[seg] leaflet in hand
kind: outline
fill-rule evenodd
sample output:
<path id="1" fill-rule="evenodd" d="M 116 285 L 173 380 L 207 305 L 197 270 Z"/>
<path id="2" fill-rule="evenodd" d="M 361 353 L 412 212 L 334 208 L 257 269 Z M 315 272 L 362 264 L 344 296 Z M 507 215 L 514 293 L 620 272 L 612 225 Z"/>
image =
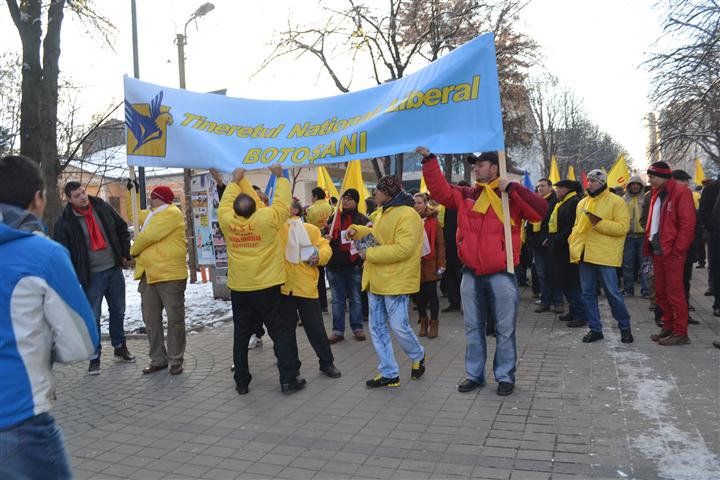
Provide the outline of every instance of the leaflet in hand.
<path id="1" fill-rule="evenodd" d="M 373 234 L 369 234 L 360 239 L 352 241 L 350 252 L 353 255 L 357 254 L 358 252 L 367 250 L 368 248 L 380 245 L 380 244 L 374 236 Z"/>

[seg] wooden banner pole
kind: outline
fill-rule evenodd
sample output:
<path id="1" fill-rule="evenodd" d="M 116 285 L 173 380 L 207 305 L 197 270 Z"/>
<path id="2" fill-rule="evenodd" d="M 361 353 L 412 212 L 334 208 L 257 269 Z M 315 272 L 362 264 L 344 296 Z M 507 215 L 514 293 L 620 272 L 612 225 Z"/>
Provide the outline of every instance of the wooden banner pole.
<path id="1" fill-rule="evenodd" d="M 506 256 L 506 268 L 509 273 L 514 274 L 514 260 L 512 239 L 511 226 L 512 220 L 510 214 L 509 201 L 509 197 L 506 191 L 501 191 L 501 198 L 504 221 L 504 232 Z M 507 168 L 505 150 L 498 151 L 499 163 L 499 173 L 500 177 L 506 177 L 507 173 Z"/>

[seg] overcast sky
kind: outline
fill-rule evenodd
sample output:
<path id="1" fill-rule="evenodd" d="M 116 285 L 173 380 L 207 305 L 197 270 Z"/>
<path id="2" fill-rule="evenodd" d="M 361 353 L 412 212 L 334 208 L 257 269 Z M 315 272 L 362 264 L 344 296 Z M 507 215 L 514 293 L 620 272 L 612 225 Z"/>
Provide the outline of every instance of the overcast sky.
<path id="1" fill-rule="evenodd" d="M 594 121 L 626 147 L 638 167 L 645 163 L 646 134 L 642 117 L 651 109 L 647 99 L 649 86 L 648 75 L 640 66 L 660 31 L 660 13 L 652 8 L 653 0 L 533 0 L 523 13 L 521 29 L 537 40 L 543 48 L 545 68 L 576 92 Z M 311 58 L 304 61 L 291 57 L 252 77 L 272 49 L 275 32 L 285 28 L 290 16 L 292 23 L 305 24 L 325 15 L 319 8 L 317 0 L 277 0 L 258 2 L 214 0 L 215 10 L 189 26 L 186 53 L 187 89 L 203 92 L 227 87 L 229 95 L 249 98 L 282 99 L 313 98 L 338 94 L 337 90 Z M 106 46 L 98 36 L 87 34 L 87 28 L 70 15 L 66 15 L 62 40 L 61 70 L 83 89 L 83 112 L 88 116 L 122 100 L 122 76 L 133 72 L 129 0 L 95 1 L 97 8 L 115 24 L 114 51 Z M 177 50 L 173 39 L 202 0 L 138 0 L 140 76 L 143 80 L 174 87 L 178 85 Z M 0 26 L 5 33 L 0 51 L 19 51 L 19 42 L 6 7 L 1 5 Z M 371 86 L 372 82 L 357 75 L 352 89 Z M 344 6 L 342 0 L 334 0 L 329 5 Z"/>

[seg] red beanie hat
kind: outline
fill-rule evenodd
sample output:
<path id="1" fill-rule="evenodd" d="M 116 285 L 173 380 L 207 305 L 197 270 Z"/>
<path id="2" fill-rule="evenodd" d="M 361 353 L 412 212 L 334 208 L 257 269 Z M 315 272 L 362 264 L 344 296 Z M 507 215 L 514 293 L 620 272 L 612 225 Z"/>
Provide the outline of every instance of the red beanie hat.
<path id="1" fill-rule="evenodd" d="M 170 187 L 160 185 L 162 186 L 157 186 L 152 190 L 151 194 L 151 198 L 155 198 L 160 200 L 168 204 L 172 203 L 175 197 L 174 193 Z"/>

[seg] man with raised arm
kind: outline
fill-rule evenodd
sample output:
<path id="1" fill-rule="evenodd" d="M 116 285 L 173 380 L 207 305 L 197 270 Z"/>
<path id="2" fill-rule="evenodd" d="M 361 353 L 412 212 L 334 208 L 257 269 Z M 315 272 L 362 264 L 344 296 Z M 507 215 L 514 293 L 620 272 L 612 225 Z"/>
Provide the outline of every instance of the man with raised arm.
<path id="1" fill-rule="evenodd" d="M 264 324 L 273 342 L 280 377 L 281 391 L 289 394 L 304 388 L 306 381 L 298 375 L 297 346 L 294 341 L 295 320 L 287 321 L 280 315 L 281 287 L 286 281 L 284 262 L 284 251 L 281 247 L 280 231 L 289 217 L 291 197 L 289 181 L 283 177 L 281 164 L 274 164 L 269 170 L 277 177 L 276 189 L 271 207 L 257 208 L 261 202 L 249 180 L 244 177 L 245 170 L 241 168 L 234 169 L 232 181 L 227 186 L 223 194 L 218 211 L 218 219 L 227 245 L 228 257 L 228 286 L 231 291 L 234 329 L 233 356 L 234 360 L 236 389 L 239 394 L 247 394 L 252 377 L 249 371 L 247 346 L 251 335 L 257 331 L 259 322 Z"/>
<path id="2" fill-rule="evenodd" d="M 468 156 L 467 161 L 472 164 L 477 183 L 470 187 L 453 186 L 447 182 L 436 157 L 425 147 L 417 147 L 416 152 L 422 155 L 423 174 L 431 196 L 441 204 L 458 211 L 458 228 L 457 241 L 459 257 L 464 266 L 461 287 L 467 345 L 465 362 L 467 378 L 458 387 L 459 392 L 469 392 L 485 384 L 486 341 L 485 326 L 489 311 L 492 308 L 496 322 L 496 351 L 494 361 L 494 375 L 498 384 L 497 395 L 509 395 L 514 391 L 516 363 L 515 329 L 519 297 L 519 292 L 516 277 L 507 271 L 503 221 L 511 221 L 513 260 L 515 265 L 519 265 L 520 241 L 520 229 L 523 221 L 540 222 L 546 215 L 547 203 L 543 198 L 519 184 L 499 177 L 499 158 L 497 152 L 486 152 L 478 156 Z M 502 211 L 501 191 L 508 192 L 511 219 L 504 219 Z"/>

